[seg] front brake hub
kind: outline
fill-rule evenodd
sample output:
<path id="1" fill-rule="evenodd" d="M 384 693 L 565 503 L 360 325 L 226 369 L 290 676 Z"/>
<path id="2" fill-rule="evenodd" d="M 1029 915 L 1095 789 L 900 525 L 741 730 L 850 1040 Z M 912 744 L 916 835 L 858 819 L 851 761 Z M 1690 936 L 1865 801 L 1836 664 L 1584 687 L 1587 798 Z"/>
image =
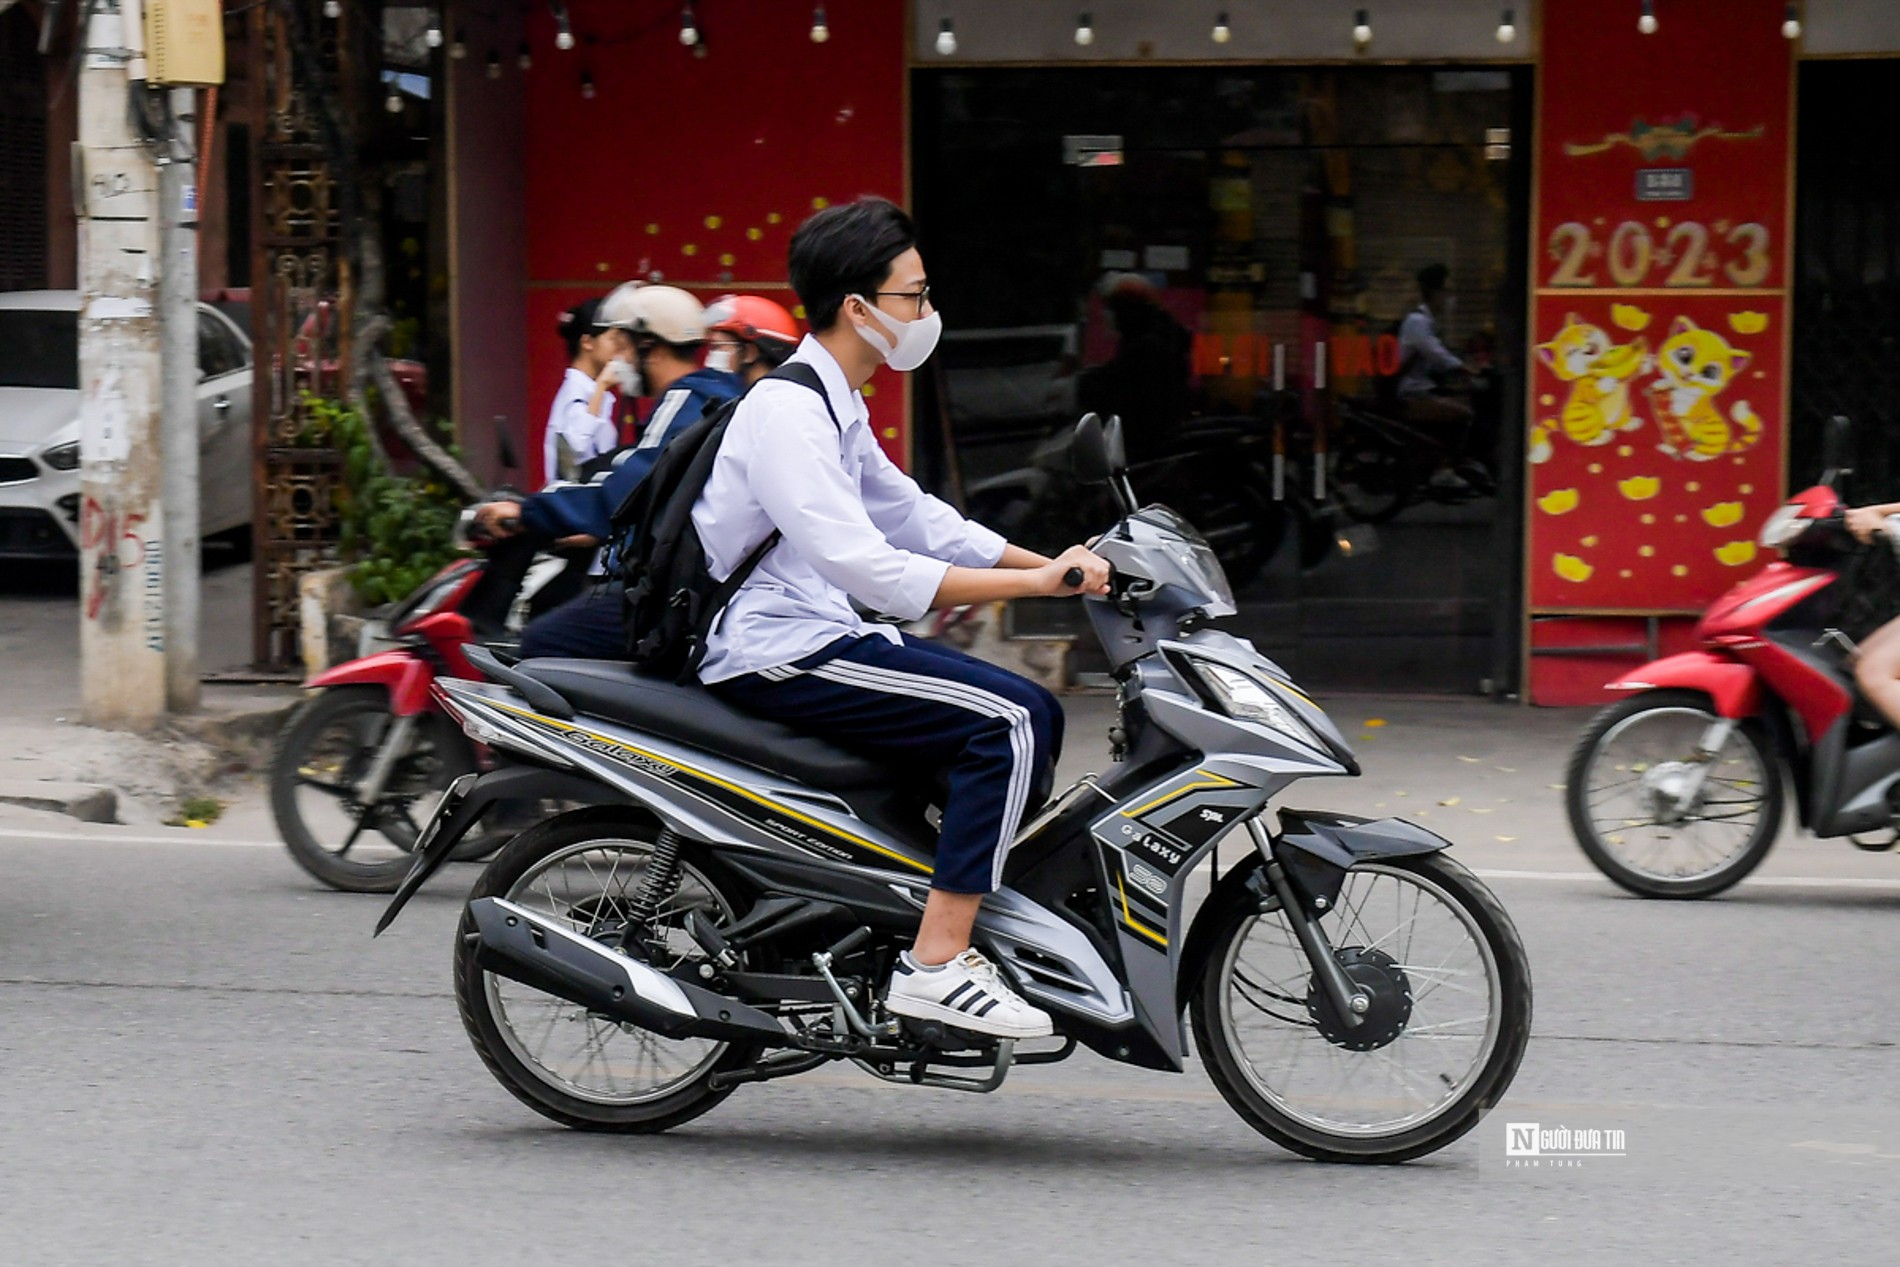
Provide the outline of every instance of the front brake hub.
<path id="1" fill-rule="evenodd" d="M 1667 825 L 1679 822 L 1689 814 L 1693 806 L 1684 802 L 1695 767 L 1688 762 L 1671 762 L 1657 763 L 1642 773 L 1643 783 L 1654 819 L 1659 824 Z"/>
<path id="2" fill-rule="evenodd" d="M 1309 979 L 1306 1007 L 1321 1035 L 1335 1045 L 1354 1051 L 1371 1051 L 1387 1046 L 1403 1033 L 1411 1016 L 1414 1001 L 1408 977 L 1392 957 L 1377 948 L 1345 947 L 1334 952 L 1349 982 L 1368 999 L 1368 1007 L 1355 1026 L 1340 1016 L 1316 975 Z"/>

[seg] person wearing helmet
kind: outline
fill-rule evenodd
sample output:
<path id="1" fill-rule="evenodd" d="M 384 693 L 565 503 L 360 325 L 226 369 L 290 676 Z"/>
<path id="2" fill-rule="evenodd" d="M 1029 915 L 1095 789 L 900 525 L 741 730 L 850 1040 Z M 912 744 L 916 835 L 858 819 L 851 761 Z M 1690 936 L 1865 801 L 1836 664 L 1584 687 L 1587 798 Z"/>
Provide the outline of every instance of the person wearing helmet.
<path id="1" fill-rule="evenodd" d="M 478 525 L 497 537 L 525 530 L 551 540 L 606 542 L 612 533 L 611 514 L 647 475 L 669 438 L 682 432 L 709 409 L 740 394 L 743 386 L 736 375 L 698 366 L 707 338 L 705 310 L 696 298 L 677 288 L 629 281 L 601 302 L 596 321 L 603 330 L 619 330 L 627 341 L 625 356 L 632 367 L 628 396 L 652 396 L 656 401 L 634 447 L 616 454 L 611 465 L 584 483 L 555 486 L 520 501 L 489 502 L 477 512 Z M 619 583 L 605 581 L 531 621 L 522 633 L 522 655 L 618 659 L 626 648 Z"/>
<path id="2" fill-rule="evenodd" d="M 716 300 L 705 310 L 710 344 L 706 359 L 707 368 L 738 374 L 749 387 L 788 359 L 798 345 L 801 336 L 795 319 L 780 305 L 759 295 L 727 295 Z"/>

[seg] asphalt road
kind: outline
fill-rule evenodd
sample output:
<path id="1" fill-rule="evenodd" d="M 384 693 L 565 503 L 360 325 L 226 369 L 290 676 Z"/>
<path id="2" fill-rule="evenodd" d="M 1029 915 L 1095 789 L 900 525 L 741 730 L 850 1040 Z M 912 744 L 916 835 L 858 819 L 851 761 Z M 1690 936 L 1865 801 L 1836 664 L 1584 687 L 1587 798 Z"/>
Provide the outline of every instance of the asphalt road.
<path id="1" fill-rule="evenodd" d="M 15 821 L 0 832 L 0 1261 L 19 1263 L 836 1263 L 890 1257 L 929 1263 L 1260 1263 L 1306 1255 L 1353 1262 L 1888 1263 L 1900 1199 L 1900 1033 L 1891 953 L 1900 882 L 1820 876 L 1748 884 L 1724 901 L 1658 906 L 1558 872 L 1494 882 L 1525 936 L 1537 978 L 1536 1033 L 1511 1096 L 1474 1134 L 1433 1158 L 1397 1168 L 1329 1168 L 1281 1153 L 1232 1116 L 1196 1066 L 1180 1077 L 1127 1070 L 1090 1057 L 1019 1072 L 992 1097 L 887 1087 L 847 1068 L 740 1091 L 710 1115 L 661 1138 L 585 1136 L 535 1117 L 494 1084 L 467 1044 L 447 990 L 451 927 L 473 868 L 456 868 L 379 942 L 367 936 L 382 901 L 315 890 L 277 849 L 205 839 L 148 843 Z M 1625 1130 L 1628 1156 L 1561 1170 L 1504 1167 L 1506 1121 Z"/>

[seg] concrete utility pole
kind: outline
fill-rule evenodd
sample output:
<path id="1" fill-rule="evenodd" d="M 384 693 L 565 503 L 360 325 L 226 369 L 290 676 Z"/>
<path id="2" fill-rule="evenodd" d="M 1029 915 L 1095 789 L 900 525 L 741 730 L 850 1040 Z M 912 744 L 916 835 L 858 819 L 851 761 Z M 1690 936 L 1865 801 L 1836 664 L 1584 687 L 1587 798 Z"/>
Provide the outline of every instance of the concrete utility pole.
<path id="1" fill-rule="evenodd" d="M 200 696 L 198 649 L 200 618 L 200 475 L 197 394 L 200 367 L 197 346 L 197 198 L 192 147 L 195 89 L 169 89 L 174 127 L 170 161 L 159 167 L 159 214 L 162 250 L 159 284 L 159 325 L 162 348 L 163 514 L 163 641 L 167 706 L 175 713 L 196 710 Z"/>
<path id="2" fill-rule="evenodd" d="M 79 85 L 79 131 L 74 175 L 81 215 L 79 231 L 81 415 L 81 573 L 80 647 L 84 719 L 90 724 L 148 728 L 165 708 L 164 523 L 160 499 L 160 350 L 154 296 L 160 249 L 155 202 L 158 180 L 151 153 L 131 125 L 128 45 L 137 48 L 140 28 L 136 6 L 104 0 L 91 12 Z"/>

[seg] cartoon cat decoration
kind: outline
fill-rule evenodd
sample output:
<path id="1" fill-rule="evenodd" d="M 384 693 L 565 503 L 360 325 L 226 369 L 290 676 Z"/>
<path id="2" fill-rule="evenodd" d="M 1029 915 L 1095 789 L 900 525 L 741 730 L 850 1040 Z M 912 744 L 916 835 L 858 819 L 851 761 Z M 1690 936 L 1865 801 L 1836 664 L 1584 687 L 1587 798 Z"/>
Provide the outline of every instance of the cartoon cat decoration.
<path id="1" fill-rule="evenodd" d="M 1573 311 L 1551 341 L 1536 346 L 1536 353 L 1558 379 L 1571 385 L 1559 418 L 1546 418 L 1533 427 L 1529 460 L 1543 464 L 1552 456 L 1552 436 L 1559 428 L 1572 442 L 1589 448 L 1609 443 L 1620 433 L 1640 428 L 1643 420 L 1634 414 L 1631 403 L 1631 381 L 1651 364 L 1645 339 L 1638 337 L 1626 345 L 1613 344 L 1603 328 L 1587 323 Z"/>
<path id="2" fill-rule="evenodd" d="M 1656 358 L 1657 376 L 1649 391 L 1663 441 L 1659 450 L 1681 460 L 1708 461 L 1747 450 L 1759 440 L 1763 424 L 1746 401 L 1735 401 L 1725 417 L 1713 401 L 1752 360 L 1750 353 L 1730 345 L 1719 333 L 1698 327 L 1686 317 L 1677 316 Z"/>

